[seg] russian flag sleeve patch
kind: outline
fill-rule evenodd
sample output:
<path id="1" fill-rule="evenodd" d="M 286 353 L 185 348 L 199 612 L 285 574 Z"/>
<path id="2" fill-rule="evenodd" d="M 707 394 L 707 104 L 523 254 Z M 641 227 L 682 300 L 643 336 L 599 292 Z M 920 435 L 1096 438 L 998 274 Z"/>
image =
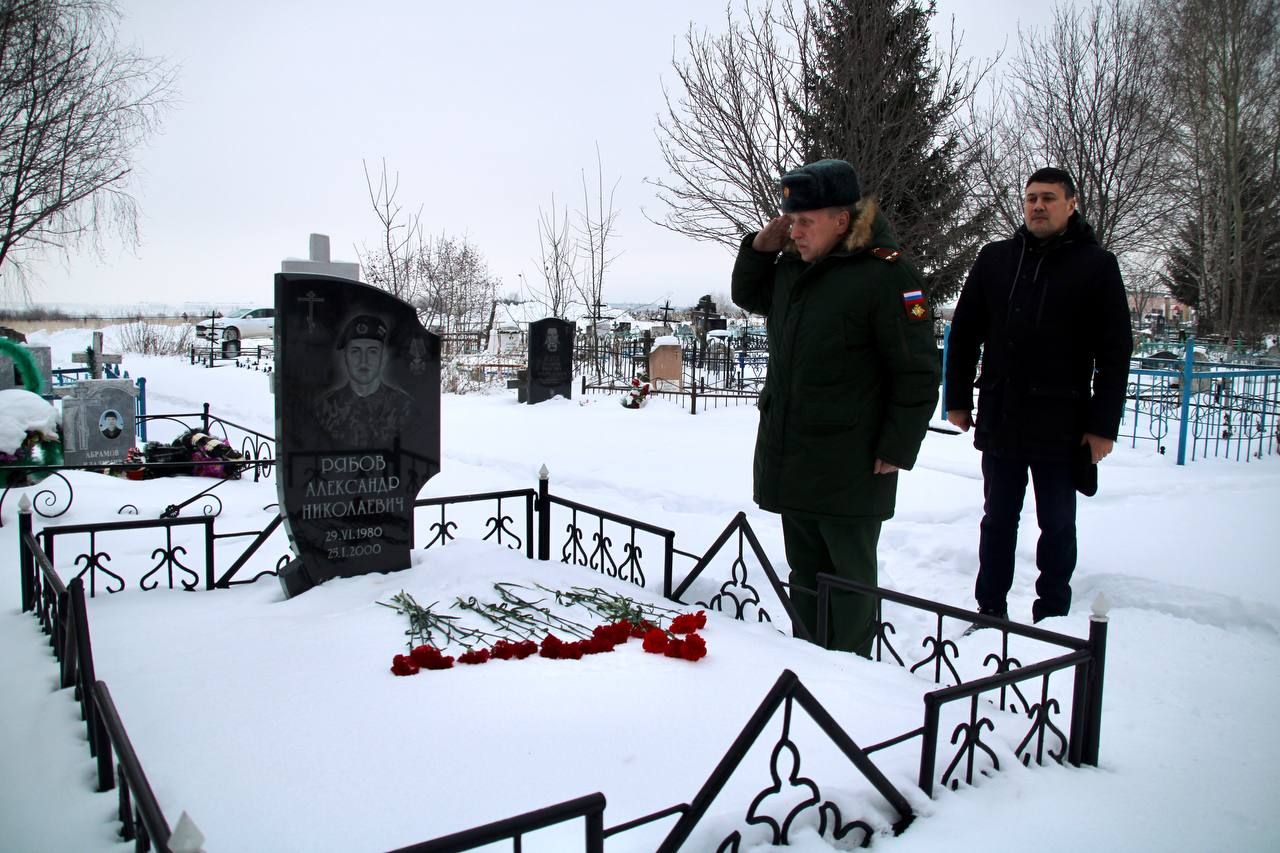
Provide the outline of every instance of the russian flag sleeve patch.
<path id="1" fill-rule="evenodd" d="M 902 293 L 904 309 L 909 319 L 916 320 L 924 320 L 928 315 L 928 313 L 923 292 L 919 290 L 913 290 Z"/>

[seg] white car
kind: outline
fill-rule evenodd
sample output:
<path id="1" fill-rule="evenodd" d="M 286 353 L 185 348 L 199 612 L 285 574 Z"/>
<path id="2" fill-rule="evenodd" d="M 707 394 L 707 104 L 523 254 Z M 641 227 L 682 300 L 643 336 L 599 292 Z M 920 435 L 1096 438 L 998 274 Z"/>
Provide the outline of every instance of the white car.
<path id="1" fill-rule="evenodd" d="M 219 317 L 212 321 L 205 320 L 195 326 L 197 337 L 209 338 L 216 334 L 226 341 L 235 341 L 250 338 L 272 337 L 274 332 L 274 308 L 253 308 L 236 311 L 224 317 Z"/>

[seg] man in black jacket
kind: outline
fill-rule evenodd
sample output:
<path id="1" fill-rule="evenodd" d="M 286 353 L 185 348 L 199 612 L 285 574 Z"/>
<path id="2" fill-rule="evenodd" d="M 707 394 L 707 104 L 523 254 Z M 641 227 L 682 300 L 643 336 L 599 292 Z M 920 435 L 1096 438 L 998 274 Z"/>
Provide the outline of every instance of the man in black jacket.
<path id="1" fill-rule="evenodd" d="M 1068 172 L 1046 167 L 1029 176 L 1024 195 L 1024 223 L 1011 239 L 989 243 L 979 253 L 956 306 L 949 339 L 945 403 L 950 423 L 965 431 L 975 427 L 975 446 L 983 453 L 984 515 L 980 528 L 979 567 L 975 591 L 980 613 L 1007 618 L 1007 595 L 1013 581 L 1017 530 L 1030 471 L 1040 531 L 1036 560 L 1039 571 L 1033 621 L 1067 614 L 1071 600 L 1070 580 L 1076 564 L 1076 487 L 1091 495 L 1090 475 L 1096 476 L 1095 465 L 1112 452 L 1123 408 L 1132 340 L 1127 300 L 1115 256 L 1099 246 L 1093 231 L 1076 210 L 1075 186 Z M 976 423 L 972 415 L 974 380 L 981 348 L 983 352 Z"/>

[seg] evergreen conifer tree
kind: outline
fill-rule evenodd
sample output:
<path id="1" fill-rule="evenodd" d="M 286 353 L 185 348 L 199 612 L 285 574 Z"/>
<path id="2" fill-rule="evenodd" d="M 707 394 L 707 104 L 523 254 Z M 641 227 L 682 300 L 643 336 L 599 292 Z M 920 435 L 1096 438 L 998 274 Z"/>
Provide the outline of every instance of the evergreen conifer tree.
<path id="1" fill-rule="evenodd" d="M 980 245 L 987 239 L 993 207 L 970 183 L 970 158 L 954 118 L 966 103 L 968 91 L 964 77 L 940 78 L 940 68 L 951 67 L 934 61 L 929 23 L 936 12 L 935 3 L 915 0 L 819 0 L 808 7 L 813 50 L 802 57 L 801 94 L 790 101 L 806 162 L 824 158 L 846 159 L 857 169 L 864 192 L 876 194 L 906 253 L 926 276 L 926 293 L 935 304 L 957 293 Z"/>

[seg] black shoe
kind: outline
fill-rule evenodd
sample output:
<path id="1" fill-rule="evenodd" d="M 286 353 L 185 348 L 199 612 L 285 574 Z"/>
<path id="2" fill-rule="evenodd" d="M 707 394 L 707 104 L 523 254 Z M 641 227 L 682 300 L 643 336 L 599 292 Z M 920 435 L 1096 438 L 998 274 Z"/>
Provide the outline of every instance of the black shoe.
<path id="1" fill-rule="evenodd" d="M 981 615 L 1008 620 L 1008 615 L 1007 608 L 998 609 L 992 608 L 980 607 L 977 612 Z M 962 636 L 968 636 L 978 631 L 992 626 L 981 623 L 972 623 L 962 634 Z"/>

